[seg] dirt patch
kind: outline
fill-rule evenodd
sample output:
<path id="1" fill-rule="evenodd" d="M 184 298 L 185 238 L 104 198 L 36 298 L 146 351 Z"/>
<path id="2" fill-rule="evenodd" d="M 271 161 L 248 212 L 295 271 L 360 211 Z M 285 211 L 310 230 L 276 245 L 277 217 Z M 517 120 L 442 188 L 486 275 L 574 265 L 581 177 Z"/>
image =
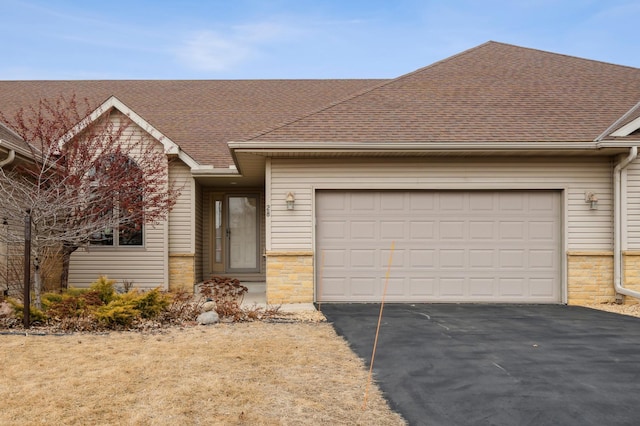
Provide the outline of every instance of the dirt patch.
<path id="1" fill-rule="evenodd" d="M 179 424 L 273 425 L 323 424 L 398 425 L 404 424 L 400 416 L 391 411 L 375 385 L 371 387 L 366 410 L 362 408 L 368 373 L 363 364 L 328 324 L 322 322 L 278 323 L 254 322 L 170 329 L 154 333 L 127 333 L 52 335 L 0 335 L 0 424 L 103 424 L 152 425 Z"/>

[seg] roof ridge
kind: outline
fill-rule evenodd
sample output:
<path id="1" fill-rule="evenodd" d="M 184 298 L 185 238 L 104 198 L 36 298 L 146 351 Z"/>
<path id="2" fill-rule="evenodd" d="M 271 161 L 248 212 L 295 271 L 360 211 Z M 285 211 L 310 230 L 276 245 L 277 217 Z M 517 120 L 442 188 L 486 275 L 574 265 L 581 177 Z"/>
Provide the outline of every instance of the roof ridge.
<path id="1" fill-rule="evenodd" d="M 453 55 L 395 78 L 384 81 L 381 83 L 349 95 L 344 98 L 331 103 L 315 110 L 279 124 L 270 128 L 265 129 L 245 139 L 245 141 L 255 140 L 260 137 L 268 134 L 309 117 L 332 108 L 349 101 L 365 95 L 373 91 L 391 84 L 402 80 L 431 68 L 437 66 L 481 48 L 494 43 L 502 44 L 494 41 L 489 41 Z"/>

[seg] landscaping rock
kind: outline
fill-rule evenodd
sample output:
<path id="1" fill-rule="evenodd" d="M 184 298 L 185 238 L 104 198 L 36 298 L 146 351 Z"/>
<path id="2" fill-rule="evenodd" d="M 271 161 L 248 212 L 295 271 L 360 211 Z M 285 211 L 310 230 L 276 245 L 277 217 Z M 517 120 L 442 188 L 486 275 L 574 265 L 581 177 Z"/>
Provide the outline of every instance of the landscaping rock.
<path id="1" fill-rule="evenodd" d="M 215 302 L 211 301 L 206 301 L 202 306 L 202 311 L 205 312 L 209 312 L 214 310 L 216 305 Z"/>
<path id="2" fill-rule="evenodd" d="M 206 325 L 215 324 L 219 322 L 219 318 L 218 314 L 214 311 L 207 311 L 209 312 L 204 312 L 200 314 L 197 318 L 197 323 L 201 325 Z"/>

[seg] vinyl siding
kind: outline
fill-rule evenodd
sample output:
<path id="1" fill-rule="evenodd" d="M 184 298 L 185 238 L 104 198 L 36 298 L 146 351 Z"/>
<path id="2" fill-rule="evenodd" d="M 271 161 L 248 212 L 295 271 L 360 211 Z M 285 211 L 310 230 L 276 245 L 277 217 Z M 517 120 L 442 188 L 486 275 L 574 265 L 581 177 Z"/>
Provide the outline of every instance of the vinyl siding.
<path id="1" fill-rule="evenodd" d="M 360 158 L 324 160 L 312 159 L 287 159 L 273 158 L 271 164 L 271 225 L 270 234 L 272 251 L 313 250 L 313 189 L 402 189 L 406 190 L 433 189 L 471 190 L 494 189 L 566 189 L 566 245 L 568 250 L 612 250 L 612 222 L 611 163 L 609 159 L 592 157 L 544 158 L 532 157 L 522 158 L 444 158 L 396 159 L 385 160 Z M 585 191 L 595 192 L 599 200 L 598 210 L 590 210 L 585 200 Z M 295 211 L 286 211 L 285 196 L 290 191 L 295 192 Z"/>
<path id="2" fill-rule="evenodd" d="M 169 171 L 170 183 L 181 189 L 181 193 L 177 201 L 169 215 L 169 254 L 193 254 L 195 251 L 195 239 L 193 226 L 195 221 L 194 203 L 196 194 L 195 187 L 195 182 L 190 173 L 189 167 L 181 161 L 177 160 L 170 163 Z"/>
<path id="3" fill-rule="evenodd" d="M 195 266 L 195 279 L 197 283 L 203 280 L 203 213 L 203 191 L 200 184 L 196 183 L 195 188 L 194 212 L 195 216 Z"/>
<path id="4" fill-rule="evenodd" d="M 154 225 L 144 225 L 144 247 L 96 247 L 92 246 L 78 249 L 71 257 L 69 276 L 69 285 L 76 287 L 87 287 L 101 275 L 105 275 L 117 281 L 128 280 L 132 281 L 136 287 L 151 288 L 159 287 L 167 288 L 166 232 L 167 221 Z M 132 139 L 141 138 L 145 134 L 143 130 L 136 126 L 130 129 L 130 134 L 126 136 Z M 117 121 L 118 115 L 113 113 L 112 118 Z M 158 142 L 157 149 L 162 151 L 162 146 Z"/>
<path id="5" fill-rule="evenodd" d="M 627 192 L 626 196 L 627 198 L 627 240 L 625 249 L 637 251 L 640 250 L 640 160 L 636 160 L 634 163 L 630 164 L 626 170 Z"/>

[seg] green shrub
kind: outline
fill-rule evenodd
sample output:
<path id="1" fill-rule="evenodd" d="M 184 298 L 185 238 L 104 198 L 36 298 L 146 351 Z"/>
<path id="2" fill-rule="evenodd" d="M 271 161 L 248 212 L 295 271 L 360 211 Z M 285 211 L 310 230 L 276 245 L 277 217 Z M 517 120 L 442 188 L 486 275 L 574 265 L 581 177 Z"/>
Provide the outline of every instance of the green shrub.
<path id="1" fill-rule="evenodd" d="M 153 319 L 155 318 L 170 305 L 171 300 L 171 296 L 165 293 L 161 293 L 159 289 L 157 288 L 139 295 L 131 300 L 135 308 L 139 310 L 142 318 L 147 319 Z M 138 292 L 133 291 L 126 294 L 134 294 Z"/>
<path id="2" fill-rule="evenodd" d="M 105 276 L 100 276 L 97 280 L 90 285 L 89 290 L 94 291 L 98 293 L 100 298 L 105 305 L 108 305 L 114 299 L 116 295 L 115 286 L 115 280 L 110 280 Z"/>
<path id="3" fill-rule="evenodd" d="M 135 320 L 139 318 L 141 314 L 139 310 L 134 307 L 131 303 L 123 298 L 120 299 L 113 301 L 107 305 L 102 306 L 97 309 L 94 314 L 97 321 L 104 325 L 109 327 L 118 326 L 131 326 Z"/>
<path id="4" fill-rule="evenodd" d="M 30 322 L 33 324 L 40 323 L 45 323 L 47 319 L 47 315 L 42 310 L 38 309 L 31 305 L 29 311 Z M 24 316 L 24 304 L 19 302 L 14 299 L 9 298 L 5 300 L 12 306 L 14 311 L 15 315 L 19 320 L 23 320 Z"/>
<path id="5" fill-rule="evenodd" d="M 110 303 L 100 307 L 96 310 L 94 315 L 98 321 L 107 326 L 129 326 L 137 320 L 144 319 L 155 319 L 161 313 L 169 307 L 171 300 L 171 296 L 163 293 L 158 289 L 154 289 L 145 293 L 133 290 L 121 295 L 116 294 Z"/>

